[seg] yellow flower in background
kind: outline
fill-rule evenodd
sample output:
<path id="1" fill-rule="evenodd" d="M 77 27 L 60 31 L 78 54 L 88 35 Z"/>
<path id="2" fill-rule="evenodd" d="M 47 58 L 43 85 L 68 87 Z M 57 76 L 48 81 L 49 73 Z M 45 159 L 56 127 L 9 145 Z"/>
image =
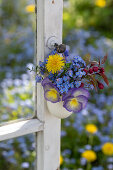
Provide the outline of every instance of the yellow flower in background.
<path id="1" fill-rule="evenodd" d="M 111 156 L 109 155 L 113 155 L 113 143 L 108 142 L 106 143 L 102 146 L 102 152 L 106 155 Z"/>
<path id="2" fill-rule="evenodd" d="M 64 12 L 63 15 L 63 19 L 64 21 L 69 20 L 70 16 L 68 12 Z"/>
<path id="3" fill-rule="evenodd" d="M 65 63 L 64 64 L 63 56 L 62 58 L 59 54 L 55 53 L 57 54 L 51 55 L 49 56 L 48 59 L 46 66 L 46 67 L 48 71 L 49 72 L 53 73 L 53 74 L 58 72 L 59 71 L 63 68 Z"/>
<path id="4" fill-rule="evenodd" d="M 82 157 L 86 159 L 88 162 L 92 162 L 96 160 L 97 158 L 96 153 L 94 151 L 90 150 L 87 150 L 82 153 Z"/>
<path id="5" fill-rule="evenodd" d="M 61 166 L 63 162 L 63 158 L 60 154 L 60 164 Z"/>
<path id="6" fill-rule="evenodd" d="M 96 0 L 95 4 L 97 4 L 95 5 L 102 8 L 106 6 L 106 0 Z"/>
<path id="7" fill-rule="evenodd" d="M 97 128 L 94 124 L 87 124 L 85 127 L 86 131 L 88 131 L 88 132 L 93 134 L 97 132 L 98 129 Z"/>
<path id="8" fill-rule="evenodd" d="M 35 5 L 33 4 L 29 5 L 27 5 L 25 9 L 26 9 L 26 11 L 30 13 L 34 13 L 35 11 Z"/>

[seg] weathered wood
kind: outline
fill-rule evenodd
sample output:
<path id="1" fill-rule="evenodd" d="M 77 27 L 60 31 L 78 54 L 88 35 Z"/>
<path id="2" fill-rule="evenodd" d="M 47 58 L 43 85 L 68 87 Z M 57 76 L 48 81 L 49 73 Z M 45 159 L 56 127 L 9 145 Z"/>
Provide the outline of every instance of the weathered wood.
<path id="1" fill-rule="evenodd" d="M 45 122 L 44 125 L 44 131 L 40 132 L 36 134 L 36 143 L 37 155 L 36 170 L 57 170 L 59 167 L 60 147 L 60 126 L 61 122 L 60 119 L 54 117 L 49 113 L 46 105 L 46 101 L 44 100 L 44 96 L 42 87 L 38 83 L 37 88 L 37 116 L 40 120 Z M 44 57 L 48 54 L 49 50 L 47 46 L 47 42 L 50 37 L 56 37 L 58 43 L 62 43 L 62 20 L 63 4 L 63 0 L 54 0 L 54 4 L 52 0 L 37 0 L 37 65 L 41 59 L 43 62 Z"/>
<path id="2" fill-rule="evenodd" d="M 8 124 L 1 126 L 0 127 L 0 141 L 1 141 L 17 137 L 25 135 L 36 132 L 44 130 L 43 129 L 43 123 L 42 123 L 37 119 L 32 119 L 28 120 L 24 120 L 17 122 L 13 123 L 13 122 L 10 123 L 9 121 Z"/>

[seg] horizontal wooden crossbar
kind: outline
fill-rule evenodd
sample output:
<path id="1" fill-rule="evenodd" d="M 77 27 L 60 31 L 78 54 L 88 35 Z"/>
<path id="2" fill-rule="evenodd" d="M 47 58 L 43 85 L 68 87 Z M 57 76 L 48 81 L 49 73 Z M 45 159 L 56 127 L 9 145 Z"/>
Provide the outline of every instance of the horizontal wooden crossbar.
<path id="1" fill-rule="evenodd" d="M 41 122 L 37 119 L 32 119 L 28 120 L 22 120 L 17 122 L 11 123 L 13 122 L 7 122 L 9 123 L 5 125 L 5 124 L 0 127 L 0 141 L 1 141 L 17 137 L 25 135 L 36 132 L 44 130 L 43 129 L 43 123 Z"/>

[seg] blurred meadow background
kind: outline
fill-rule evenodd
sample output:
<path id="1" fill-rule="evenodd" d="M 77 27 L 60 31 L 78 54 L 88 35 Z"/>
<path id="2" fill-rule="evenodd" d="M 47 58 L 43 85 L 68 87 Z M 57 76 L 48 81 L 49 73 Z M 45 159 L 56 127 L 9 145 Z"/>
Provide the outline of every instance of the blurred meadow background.
<path id="1" fill-rule="evenodd" d="M 64 0 L 63 27 L 63 42 L 69 45 L 70 49 L 70 55 L 80 55 L 81 57 L 88 53 L 90 53 L 93 59 L 104 56 L 107 52 L 108 56 L 108 60 L 105 66 L 107 75 L 110 83 L 109 87 L 105 86 L 104 90 L 99 90 L 96 94 L 95 90 L 91 91 L 91 97 L 88 105 L 86 109 L 77 115 L 73 115 L 62 121 L 61 142 L 61 156 L 60 158 L 61 170 L 113 170 L 113 58 L 113 0 Z M 32 67 L 35 59 L 35 8 L 33 0 L 0 0 L 0 100 L 0 122 L 2 123 L 10 120 L 14 120 L 20 118 L 26 118 L 32 116 L 34 107 L 33 98 L 33 81 L 30 74 L 27 70 L 27 66 Z M 34 135 L 26 135 L 28 136 L 21 137 L 3 142 L 0 142 L 0 170 L 6 169 L 7 170 L 34 170 L 35 150 Z"/>

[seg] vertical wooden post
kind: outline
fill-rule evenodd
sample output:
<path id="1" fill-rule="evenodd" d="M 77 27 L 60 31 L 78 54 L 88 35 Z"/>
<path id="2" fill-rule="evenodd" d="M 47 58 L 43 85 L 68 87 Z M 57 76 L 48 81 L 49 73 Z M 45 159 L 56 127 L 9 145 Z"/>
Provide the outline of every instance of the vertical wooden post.
<path id="1" fill-rule="evenodd" d="M 44 99 L 43 88 L 38 83 L 37 88 L 37 118 L 42 121 L 44 122 L 44 131 L 36 133 L 36 145 L 37 155 L 36 170 L 58 170 L 59 166 L 60 148 L 60 127 L 61 123 L 60 119 L 54 117 L 49 113 L 46 105 L 46 101 Z M 63 4 L 63 0 L 37 0 L 37 65 L 39 62 L 39 60 L 43 61 L 45 56 L 48 54 L 49 50 L 47 46 L 47 41 L 52 37 L 56 37 L 58 43 L 62 43 L 62 22 Z"/>

